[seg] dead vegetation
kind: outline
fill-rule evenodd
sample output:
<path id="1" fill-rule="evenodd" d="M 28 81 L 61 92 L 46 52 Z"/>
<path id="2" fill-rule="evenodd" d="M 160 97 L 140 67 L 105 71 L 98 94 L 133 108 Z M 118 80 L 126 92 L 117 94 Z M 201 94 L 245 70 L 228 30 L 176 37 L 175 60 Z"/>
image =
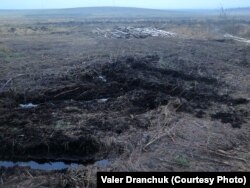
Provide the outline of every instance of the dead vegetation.
<path id="1" fill-rule="evenodd" d="M 217 35 L 210 30 L 214 24 L 224 26 L 218 21 L 205 22 L 176 19 L 175 21 L 166 20 L 161 23 L 146 21 L 131 23 L 108 22 L 105 26 L 99 22 L 73 22 L 41 23 L 31 28 L 34 32 L 23 35 L 16 30 L 1 34 L 7 36 L 0 45 L 6 50 L 1 50 L 0 101 L 0 160 L 34 160 L 40 162 L 57 161 L 76 162 L 80 164 L 80 168 L 57 171 L 40 171 L 24 167 L 0 168 L 0 185 L 6 187 L 44 187 L 95 187 L 95 175 L 97 171 L 249 171 L 249 165 L 249 82 L 249 46 L 223 37 L 224 32 Z M 109 161 L 104 166 L 100 165 L 99 160 Z M 21 58 L 8 53 L 22 54 Z M 193 31 L 182 37 L 185 31 Z M 33 36 L 37 40 L 30 40 Z M 204 34 L 205 29 L 209 36 Z M 174 36 L 171 32 L 178 33 Z M 54 30 L 63 31 L 58 33 Z"/>

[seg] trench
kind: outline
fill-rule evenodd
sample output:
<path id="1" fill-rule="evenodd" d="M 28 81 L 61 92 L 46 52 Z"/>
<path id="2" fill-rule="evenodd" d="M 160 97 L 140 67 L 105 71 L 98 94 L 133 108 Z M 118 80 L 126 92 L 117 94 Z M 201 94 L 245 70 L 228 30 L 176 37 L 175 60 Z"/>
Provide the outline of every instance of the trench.
<path id="1" fill-rule="evenodd" d="M 72 168 L 74 169 L 79 167 L 79 164 L 75 163 L 71 163 L 67 164 L 67 163 L 61 161 L 57 162 L 37 163 L 39 162 L 33 161 L 24 162 L 18 161 L 20 162 L 6 161 L 0 161 L 0 167 L 8 168 L 17 167 L 28 167 L 32 169 L 39 170 L 62 170 L 70 168 Z"/>
<path id="2" fill-rule="evenodd" d="M 30 160 L 32 161 L 0 161 L 0 168 L 6 168 L 23 167 L 27 167 L 31 169 L 38 170 L 49 171 L 56 170 L 75 169 L 79 168 L 82 165 L 87 165 L 87 163 L 70 162 L 60 161 L 53 161 L 55 162 L 49 161 L 45 162 Z M 110 162 L 110 161 L 106 159 L 103 159 L 98 161 L 92 162 L 92 163 L 100 167 L 106 167 Z M 90 162 L 89 163 L 90 165 Z"/>
<path id="3" fill-rule="evenodd" d="M 132 117 L 163 105 L 167 105 L 172 99 L 179 99 L 173 108 L 178 112 L 190 113 L 200 118 L 210 117 L 214 120 L 219 120 L 223 123 L 229 123 L 235 128 L 240 128 L 242 124 L 246 123 L 250 112 L 245 109 L 249 99 L 237 98 L 220 94 L 219 90 L 226 85 L 211 77 L 202 77 L 196 74 L 188 74 L 184 71 L 178 71 L 158 67 L 159 57 L 146 57 L 144 58 L 128 58 L 100 66 L 92 65 L 76 73 L 79 80 L 68 80 L 68 85 L 56 80 L 57 84 L 45 90 L 34 90 L 24 96 L 19 93 L 4 93 L 0 94 L 3 103 L 0 107 L 0 167 L 8 168 L 18 166 L 25 166 L 33 169 L 48 170 L 59 170 L 71 168 L 77 168 L 82 165 L 95 164 L 99 166 L 105 166 L 109 163 L 105 160 L 97 161 L 101 158 L 110 158 L 114 152 L 116 157 L 123 152 L 123 146 L 119 143 L 112 143 L 108 148 L 103 139 L 108 134 L 116 136 L 123 134 L 131 127 L 139 129 L 149 127 L 148 123 Z M 83 163 L 78 159 L 93 160 L 88 163 Z M 221 106 L 226 106 L 229 108 L 222 111 Z M 22 161 L 10 161 L 14 157 Z M 45 161 L 34 160 L 42 157 Z M 209 108 L 214 106 L 218 111 Z M 73 160 L 68 162 L 63 159 Z M 233 107 L 234 111 L 228 109 Z M 58 161 L 47 161 L 54 159 Z"/>

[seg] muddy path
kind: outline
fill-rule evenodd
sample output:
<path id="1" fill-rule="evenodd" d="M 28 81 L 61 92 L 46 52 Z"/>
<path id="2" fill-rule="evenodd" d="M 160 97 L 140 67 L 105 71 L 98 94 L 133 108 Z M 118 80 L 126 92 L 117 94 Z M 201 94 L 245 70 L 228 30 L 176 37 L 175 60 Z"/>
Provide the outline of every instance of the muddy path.
<path id="1" fill-rule="evenodd" d="M 54 77 L 56 85 L 49 85 L 46 90 L 34 89 L 24 94 L 10 90 L 0 93 L 0 160 L 65 161 L 92 164 L 96 161 L 107 158 L 114 158 L 124 153 L 124 145 L 120 139 L 110 139 L 114 138 L 125 138 L 128 131 L 132 129 L 141 130 L 146 130 L 151 126 L 149 118 L 143 118 L 139 115 L 164 105 L 172 104 L 172 112 L 186 113 L 199 118 L 205 118 L 230 124 L 234 128 L 240 128 L 242 124 L 249 124 L 248 98 L 236 98 L 220 92 L 224 87 L 230 87 L 221 80 L 212 76 L 204 76 L 194 73 L 190 74 L 188 70 L 184 71 L 171 69 L 162 66 L 159 55 L 149 55 L 151 56 L 124 57 L 108 62 L 90 62 L 82 68 L 70 71 L 63 80 Z M 20 104 L 28 103 L 37 104 L 35 108 L 21 108 Z"/>

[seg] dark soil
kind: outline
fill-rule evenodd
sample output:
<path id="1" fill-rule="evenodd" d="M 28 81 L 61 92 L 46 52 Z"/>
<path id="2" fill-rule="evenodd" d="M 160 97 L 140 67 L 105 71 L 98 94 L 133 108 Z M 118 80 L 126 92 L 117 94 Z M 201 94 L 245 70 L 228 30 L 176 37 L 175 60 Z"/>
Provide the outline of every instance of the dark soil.
<path id="1" fill-rule="evenodd" d="M 44 15 L 34 16 L 16 18 L 0 17 L 0 161 L 28 162 L 32 161 L 46 163 L 54 162 L 77 163 L 77 168 L 58 171 L 46 171 L 36 170 L 25 167 L 0 168 L 0 187 L 79 187 L 95 187 L 96 171 L 249 171 L 250 130 L 250 115 L 249 54 L 250 48 L 248 44 L 224 38 L 225 32 L 241 37 L 248 38 L 249 22 L 247 16 L 236 20 L 208 18 L 148 18 L 144 20 L 140 18 L 88 18 L 76 16 L 72 18 L 56 17 L 51 20 Z M 176 33 L 176 35 L 168 38 L 154 37 L 123 39 L 114 39 L 97 36 L 94 31 L 98 28 L 105 31 L 114 28 L 131 26 L 137 28 L 155 28 Z M 231 32 L 229 28 L 237 22 L 243 26 L 239 31 Z M 99 161 L 108 161 L 108 164 L 101 166 Z"/>
<path id="2" fill-rule="evenodd" d="M 44 160 L 63 160 L 94 161 L 101 158 L 105 158 L 110 153 L 116 153 L 117 156 L 122 150 L 122 146 L 115 145 L 110 148 L 106 148 L 101 136 L 111 132 L 115 134 L 121 134 L 125 132 L 129 129 L 129 125 L 138 128 L 146 128 L 150 125 L 141 121 L 131 118 L 130 115 L 140 114 L 167 104 L 174 98 L 179 99 L 179 103 L 174 105 L 176 111 L 189 113 L 200 118 L 206 116 L 210 116 L 214 119 L 220 119 L 224 123 L 230 123 L 234 128 L 239 128 L 248 116 L 248 112 L 244 111 L 233 111 L 229 113 L 219 112 L 216 114 L 210 111 L 211 105 L 216 106 L 225 105 L 229 107 L 234 107 L 238 105 L 243 105 L 248 103 L 247 99 L 239 98 L 233 98 L 228 95 L 221 95 L 217 93 L 224 84 L 223 82 L 212 77 L 205 77 L 189 74 L 185 72 L 168 69 L 159 67 L 159 57 L 155 55 L 143 57 L 122 57 L 115 61 L 107 63 L 92 63 L 80 70 L 69 72 L 68 77 L 72 76 L 77 77 L 74 81 L 68 78 L 67 83 L 59 84 L 61 80 L 57 80 L 58 85 L 47 90 L 33 90 L 25 94 L 15 93 L 10 91 L 1 94 L 1 100 L 5 102 L 1 104 L 0 120 L 1 124 L 0 141 L 1 145 L 0 149 L 1 159 Z M 40 105 L 36 108 L 32 109 L 21 109 L 17 106 L 26 102 L 30 102 Z M 88 114 L 95 113 L 100 115 L 81 117 L 75 118 L 74 115 Z M 69 129 L 60 130 L 60 126 L 65 126 Z M 55 125 L 58 120 L 60 124 L 58 129 Z M 102 99 L 108 99 L 104 102 L 100 102 Z M 73 118 L 70 114 L 74 114 Z"/>

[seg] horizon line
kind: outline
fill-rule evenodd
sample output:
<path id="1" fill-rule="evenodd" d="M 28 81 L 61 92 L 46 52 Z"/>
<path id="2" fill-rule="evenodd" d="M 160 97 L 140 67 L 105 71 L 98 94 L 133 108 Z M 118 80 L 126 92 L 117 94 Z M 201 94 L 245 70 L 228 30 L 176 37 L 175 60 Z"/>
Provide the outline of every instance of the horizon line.
<path id="1" fill-rule="evenodd" d="M 123 6 L 91 6 L 87 6 L 85 7 L 76 7 L 58 8 L 29 8 L 25 9 L 11 8 L 0 8 L 0 11 L 26 11 L 31 10 L 29 11 L 36 10 L 59 10 L 76 9 L 93 8 L 125 8 L 138 9 L 155 10 L 160 10 L 164 11 L 169 10 L 169 11 L 174 10 L 193 10 L 219 10 L 224 7 L 212 8 L 178 8 L 171 8 L 167 9 L 157 8 L 149 8 L 137 7 L 127 6 L 129 7 Z M 232 7 L 230 8 L 224 8 L 224 10 L 237 9 L 241 9 L 250 8 L 250 7 Z"/>

